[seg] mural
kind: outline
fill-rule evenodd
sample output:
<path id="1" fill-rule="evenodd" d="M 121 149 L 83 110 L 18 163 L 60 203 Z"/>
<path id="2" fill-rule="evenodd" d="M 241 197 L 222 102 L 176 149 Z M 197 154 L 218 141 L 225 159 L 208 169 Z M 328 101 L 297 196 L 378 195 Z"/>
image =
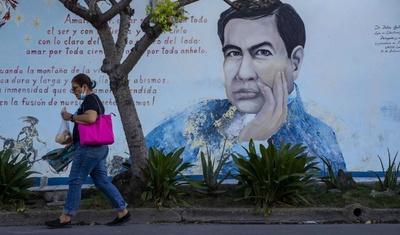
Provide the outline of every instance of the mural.
<path id="1" fill-rule="evenodd" d="M 224 57 L 223 69 L 227 100 L 208 100 L 189 108 L 177 115 L 166 121 L 147 135 L 146 139 L 149 146 L 158 146 L 169 151 L 178 146 L 186 146 L 183 156 L 187 161 L 194 162 L 199 158 L 199 151 L 206 152 L 206 146 L 210 147 L 215 156 L 220 156 L 225 140 L 229 149 L 243 152 L 236 144 L 241 142 L 242 147 L 247 147 L 250 139 L 261 141 L 265 141 L 264 145 L 269 146 L 265 140 L 271 140 L 277 147 L 283 141 L 294 145 L 300 143 L 307 147 L 310 155 L 327 157 L 335 170 L 346 169 L 344 160 L 333 130 L 323 122 L 307 113 L 304 109 L 298 88 L 294 82 L 298 77 L 303 60 L 306 36 L 304 24 L 301 18 L 289 4 L 284 4 L 278 1 L 274 5 L 268 2 L 262 3 L 253 3 L 249 1 L 241 1 L 241 10 L 231 8 L 223 12 L 218 22 L 218 34 L 222 44 L 222 50 Z"/>
<path id="2" fill-rule="evenodd" d="M 5 136 L 0 135 L 0 139 L 3 140 L 3 149 L 8 149 L 12 150 L 13 157 L 19 156 L 19 154 L 28 156 L 27 161 L 32 164 L 38 160 L 38 152 L 34 145 L 34 140 L 37 140 L 40 144 L 46 145 L 46 142 L 42 141 L 39 137 L 39 133 L 35 126 L 37 125 L 39 121 L 37 118 L 30 116 L 26 116 L 20 118 L 23 122 L 27 122 L 29 125 L 23 127 L 17 136 L 16 139 L 4 137 Z"/>
<path id="3" fill-rule="evenodd" d="M 199 152 L 211 147 L 213 156 L 218 156 L 226 140 L 228 151 L 242 151 L 250 137 L 265 145 L 269 139 L 278 145 L 283 137 L 286 142 L 305 144 L 311 154 L 328 156 L 336 168 L 364 173 L 370 170 L 380 170 L 378 155 L 385 159 L 388 149 L 393 153 L 399 149 L 400 107 L 398 62 L 400 58 L 400 1 L 349 0 L 287 0 L 275 5 L 252 5 L 242 0 L 243 8 L 239 11 L 232 9 L 222 0 L 202 0 L 185 7 L 189 18 L 155 41 L 129 75 L 131 92 L 136 105 L 148 146 L 153 145 L 171 150 L 185 146 L 184 159 L 194 164 L 187 173 L 201 174 Z M 107 112 L 119 113 L 106 76 L 100 70 L 103 54 L 98 35 L 89 24 L 68 11 L 56 0 L 15 1 L 0 0 L 0 31 L 2 36 L 0 54 L 0 147 L 13 149 L 14 154 L 31 153 L 30 161 L 34 170 L 47 177 L 62 178 L 68 175 L 68 167 L 59 173 L 52 170 L 48 162 L 41 159 L 47 152 L 64 147 L 54 141 L 60 125 L 60 111 L 65 105 L 70 111 L 78 109 L 80 102 L 70 95 L 71 78 L 78 73 L 86 73 L 97 82 L 95 93 L 99 94 Z M 113 121 L 116 140 L 110 147 L 108 170 L 113 175 L 121 170 L 121 163 L 128 158 L 128 150 L 118 115 Z M 127 52 L 143 34 L 140 29 L 140 22 L 145 16 L 145 7 L 150 1 L 142 0 L 131 3 L 136 10 L 131 23 Z M 118 35 L 117 18 L 109 22 L 113 35 Z M 101 7 L 108 7 L 109 1 L 100 1 Z"/>
<path id="4" fill-rule="evenodd" d="M 7 22 L 7 21 L 11 19 L 11 7 L 14 11 L 19 3 L 15 0 L 1 0 L 0 3 L 0 18 L 1 16 L 0 23 L 0 28 L 4 26 Z"/>

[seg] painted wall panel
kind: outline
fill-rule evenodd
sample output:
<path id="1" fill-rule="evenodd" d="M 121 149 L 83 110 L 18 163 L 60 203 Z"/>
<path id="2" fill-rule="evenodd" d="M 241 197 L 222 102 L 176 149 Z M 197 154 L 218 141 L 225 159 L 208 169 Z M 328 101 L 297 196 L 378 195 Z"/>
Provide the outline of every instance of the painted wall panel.
<path id="1" fill-rule="evenodd" d="M 334 131 L 348 171 L 380 170 L 377 154 L 385 158 L 388 148 L 393 152 L 398 150 L 400 111 L 399 82 L 400 36 L 400 1 L 394 0 L 378 1 L 374 0 L 332 1 L 312 0 L 306 1 L 292 0 L 286 2 L 292 5 L 304 21 L 307 37 L 304 52 L 304 58 L 299 76 L 296 80 L 306 111 L 328 125 Z M 15 148 L 35 150 L 37 155 L 32 158 L 34 169 L 49 177 L 67 176 L 69 171 L 59 174 L 54 173 L 46 162 L 38 160 L 48 151 L 62 146 L 53 141 L 61 122 L 60 111 L 65 105 L 70 112 L 76 110 L 80 104 L 70 92 L 70 80 L 76 73 L 85 72 L 98 82 L 97 92 L 103 101 L 107 111 L 117 113 L 117 108 L 110 90 L 108 78 L 99 71 L 102 61 L 102 49 L 95 31 L 90 25 L 66 10 L 58 1 L 50 0 L 20 1 L 15 10 L 3 3 L 0 8 L 2 18 L 9 9 L 12 17 L 0 28 L 1 39 L 0 56 L 0 142 L 6 149 L 13 143 Z M 217 23 L 220 13 L 229 6 L 221 0 L 202 0 L 184 8 L 189 12 L 189 21 L 179 24 L 172 32 L 163 34 L 150 48 L 130 74 L 130 83 L 145 135 L 175 115 L 205 101 L 217 99 L 226 99 L 223 65 L 224 58 L 217 32 Z M 132 46 L 143 34 L 139 29 L 140 20 L 145 16 L 146 1 L 133 1 L 135 12 L 128 44 Z M 123 134 L 117 134 L 116 143 L 110 146 L 110 173 L 116 173 L 117 167 L 111 164 L 112 159 L 127 158 L 127 147 Z M 114 119 L 115 133 L 123 133 L 118 117 Z M 116 35 L 116 20 L 109 23 Z M 199 173 L 198 167 L 189 172 L 195 174 Z M 191 161 L 197 162 L 195 155 Z M 38 131 L 36 137 L 33 127 Z"/>

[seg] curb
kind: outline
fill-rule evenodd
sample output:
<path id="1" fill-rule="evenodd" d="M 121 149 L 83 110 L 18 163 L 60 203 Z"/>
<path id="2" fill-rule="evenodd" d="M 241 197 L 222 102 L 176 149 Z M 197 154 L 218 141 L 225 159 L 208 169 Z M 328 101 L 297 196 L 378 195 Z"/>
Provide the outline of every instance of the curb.
<path id="1" fill-rule="evenodd" d="M 400 213 L 400 209 L 372 209 L 357 204 L 342 208 L 275 208 L 270 215 L 265 217 L 261 215 L 255 215 L 252 208 L 168 208 L 161 212 L 154 208 L 139 208 L 129 209 L 132 216 L 129 223 L 134 224 L 165 223 L 214 223 L 237 224 L 316 224 L 339 223 L 399 223 Z M 0 226 L 15 226 L 44 225 L 44 221 L 50 220 L 56 218 L 60 215 L 60 211 L 50 210 L 28 210 L 22 213 L 5 211 L 0 211 Z M 73 218 L 73 223 L 81 225 L 101 225 L 113 220 L 115 216 L 115 211 L 111 210 L 81 210 L 76 217 Z"/>

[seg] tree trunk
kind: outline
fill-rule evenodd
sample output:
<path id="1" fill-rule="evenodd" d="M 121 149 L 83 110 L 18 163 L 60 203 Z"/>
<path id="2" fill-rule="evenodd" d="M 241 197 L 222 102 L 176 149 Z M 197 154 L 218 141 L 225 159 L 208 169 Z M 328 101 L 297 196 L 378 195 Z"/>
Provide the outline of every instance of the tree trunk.
<path id="1" fill-rule="evenodd" d="M 146 159 L 147 157 L 147 150 L 142 128 L 133 99 L 130 92 L 129 86 L 125 85 L 128 81 L 128 76 L 123 74 L 121 78 L 117 77 L 111 73 L 110 78 L 111 83 L 116 84 L 111 86 L 118 108 L 127 142 L 129 149 L 131 161 L 132 162 L 130 172 L 126 172 L 119 176 L 114 177 L 113 183 L 114 183 L 125 197 L 127 196 L 136 198 L 139 196 L 146 185 L 146 180 L 140 169 L 145 167 L 147 163 Z"/>

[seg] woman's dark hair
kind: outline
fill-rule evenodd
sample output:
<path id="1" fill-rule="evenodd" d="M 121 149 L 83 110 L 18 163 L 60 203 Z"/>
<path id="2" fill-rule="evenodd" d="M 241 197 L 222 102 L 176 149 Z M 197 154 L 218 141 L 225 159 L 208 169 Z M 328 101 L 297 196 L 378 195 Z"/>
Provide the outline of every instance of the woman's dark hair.
<path id="1" fill-rule="evenodd" d="M 285 45 L 287 52 L 289 58 L 294 48 L 299 45 L 304 48 L 306 39 L 305 27 L 302 19 L 291 5 L 283 3 L 278 0 L 271 4 L 269 3 L 253 3 L 246 0 L 242 0 L 240 10 L 232 7 L 221 13 L 218 23 L 218 35 L 223 46 L 224 42 L 224 30 L 226 25 L 230 20 L 238 18 L 239 19 L 246 19 L 253 20 L 274 15 L 279 34 Z"/>
<path id="2" fill-rule="evenodd" d="M 78 75 L 74 76 L 71 82 L 71 83 L 74 82 L 78 84 L 79 86 L 83 86 L 85 84 L 87 85 L 90 90 L 91 90 L 96 87 L 97 84 L 95 80 L 92 81 L 88 75 L 82 73 L 80 74 L 76 74 Z"/>

